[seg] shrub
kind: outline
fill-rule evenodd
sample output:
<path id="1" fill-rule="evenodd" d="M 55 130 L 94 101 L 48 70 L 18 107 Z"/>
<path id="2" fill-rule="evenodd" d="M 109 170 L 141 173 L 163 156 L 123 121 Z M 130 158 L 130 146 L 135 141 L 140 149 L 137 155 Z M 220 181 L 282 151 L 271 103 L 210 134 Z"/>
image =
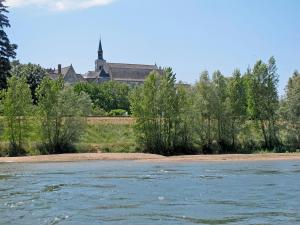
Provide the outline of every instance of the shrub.
<path id="1" fill-rule="evenodd" d="M 28 123 L 27 119 L 31 112 L 32 108 L 32 101 L 31 96 L 30 89 L 24 77 L 20 78 L 13 76 L 8 81 L 8 89 L 4 92 L 3 97 L 3 102 L 5 121 L 5 125 L 4 130 L 9 139 L 8 156 L 16 156 L 25 155 L 24 143 L 27 137 L 28 133 Z"/>
<path id="2" fill-rule="evenodd" d="M 91 115 L 94 116 L 107 116 L 107 112 L 103 109 L 94 105 L 92 109 Z"/>
<path id="3" fill-rule="evenodd" d="M 112 110 L 109 112 L 109 116 L 128 116 L 128 112 L 126 110 L 120 109 L 114 109 L 116 110 Z"/>
<path id="4" fill-rule="evenodd" d="M 62 80 L 53 81 L 46 77 L 42 82 L 38 90 L 38 110 L 40 118 L 40 127 L 43 145 L 44 149 L 51 154 L 74 152 L 74 144 L 80 137 L 85 128 L 86 122 L 86 116 L 90 114 L 91 106 L 90 98 L 84 93 L 76 94 L 71 87 L 64 89 Z"/>

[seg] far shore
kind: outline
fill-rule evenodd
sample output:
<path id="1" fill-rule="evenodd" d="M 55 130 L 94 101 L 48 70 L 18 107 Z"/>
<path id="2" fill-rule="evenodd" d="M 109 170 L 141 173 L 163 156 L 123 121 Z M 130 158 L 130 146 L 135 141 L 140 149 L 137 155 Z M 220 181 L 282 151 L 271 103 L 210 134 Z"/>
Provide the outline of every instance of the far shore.
<path id="1" fill-rule="evenodd" d="M 300 153 L 273 153 L 251 154 L 237 154 L 215 155 L 193 155 L 175 156 L 167 157 L 159 155 L 152 154 L 138 153 L 77 153 L 75 154 L 47 155 L 32 156 L 16 157 L 0 157 L 0 163 L 28 163 L 51 162 L 73 162 L 78 161 L 101 160 L 111 161 L 116 160 L 116 161 L 123 160 L 129 160 L 143 162 L 207 162 L 242 161 L 260 161 L 293 160 L 300 160 Z"/>

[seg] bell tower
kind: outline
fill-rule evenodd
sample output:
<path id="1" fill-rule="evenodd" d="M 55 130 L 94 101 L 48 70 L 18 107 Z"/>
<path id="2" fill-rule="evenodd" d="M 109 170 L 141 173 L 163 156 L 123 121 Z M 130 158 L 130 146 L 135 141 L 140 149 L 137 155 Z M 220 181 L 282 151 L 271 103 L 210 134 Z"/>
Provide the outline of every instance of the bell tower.
<path id="1" fill-rule="evenodd" d="M 95 71 L 101 71 L 103 67 L 106 62 L 103 57 L 103 52 L 101 38 L 100 38 L 98 50 L 98 57 L 96 61 L 95 62 Z"/>
<path id="2" fill-rule="evenodd" d="M 98 60 L 103 60 L 103 51 L 102 47 L 101 38 L 99 42 L 98 53 Z"/>

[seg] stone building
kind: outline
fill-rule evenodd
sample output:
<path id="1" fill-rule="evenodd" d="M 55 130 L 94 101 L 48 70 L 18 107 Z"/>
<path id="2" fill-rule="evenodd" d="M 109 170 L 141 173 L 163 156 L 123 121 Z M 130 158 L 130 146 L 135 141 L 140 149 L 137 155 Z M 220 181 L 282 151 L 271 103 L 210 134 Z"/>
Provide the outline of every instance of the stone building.
<path id="1" fill-rule="evenodd" d="M 76 73 L 72 65 L 71 66 L 62 68 L 60 64 L 57 69 L 50 72 L 51 78 L 56 79 L 58 78 L 60 73 L 62 75 L 66 83 L 73 84 L 79 82 L 93 82 L 98 83 L 106 81 L 112 80 L 129 84 L 134 85 L 143 83 L 149 74 L 151 72 L 155 70 L 159 70 L 157 66 L 155 65 L 132 64 L 116 63 L 110 63 L 105 60 L 103 56 L 103 52 L 101 40 L 100 39 L 98 50 L 98 56 L 95 62 L 95 71 L 90 71 L 82 75 Z"/>
<path id="2" fill-rule="evenodd" d="M 53 70 L 52 69 L 48 69 L 48 72 L 51 79 L 58 79 L 60 75 L 61 76 L 63 77 L 66 84 L 71 84 L 69 85 L 80 82 L 85 82 L 85 81 L 81 74 L 77 74 L 74 69 L 72 65 L 72 63 L 70 66 L 62 68 L 61 64 L 59 64 L 57 69 Z"/>

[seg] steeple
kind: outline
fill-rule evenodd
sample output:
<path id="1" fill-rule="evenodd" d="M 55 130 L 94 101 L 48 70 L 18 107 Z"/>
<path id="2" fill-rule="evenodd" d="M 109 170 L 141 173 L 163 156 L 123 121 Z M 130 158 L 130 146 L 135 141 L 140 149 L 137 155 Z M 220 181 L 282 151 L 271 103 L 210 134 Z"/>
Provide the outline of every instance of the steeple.
<path id="1" fill-rule="evenodd" d="M 101 38 L 100 38 L 98 50 L 98 57 L 95 62 L 95 71 L 101 71 L 104 66 L 106 63 L 106 62 L 103 57 L 103 52 Z"/>
<path id="2" fill-rule="evenodd" d="M 103 51 L 102 47 L 101 38 L 100 38 L 98 50 L 98 60 L 104 60 L 103 57 Z"/>

